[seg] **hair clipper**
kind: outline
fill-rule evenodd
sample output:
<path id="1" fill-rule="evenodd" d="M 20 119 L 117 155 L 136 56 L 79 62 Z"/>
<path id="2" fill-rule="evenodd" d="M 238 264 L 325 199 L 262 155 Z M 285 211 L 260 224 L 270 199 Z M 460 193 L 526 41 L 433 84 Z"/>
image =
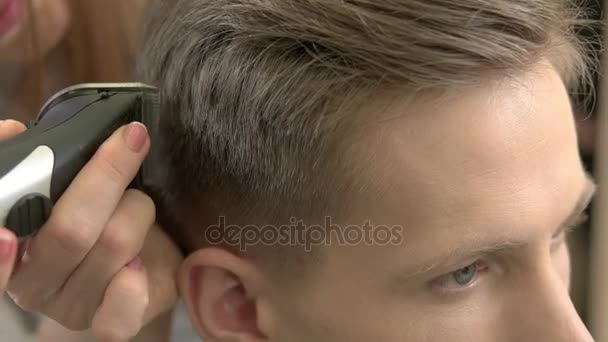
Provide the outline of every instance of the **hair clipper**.
<path id="1" fill-rule="evenodd" d="M 156 88 L 144 84 L 134 83 L 82 84 L 64 89 L 51 98 L 42 108 L 36 120 L 28 125 L 28 130 L 12 139 L 0 142 L 0 225 L 12 231 L 21 239 L 31 236 L 47 221 L 53 206 L 67 188 L 78 173 L 91 158 L 103 142 L 118 128 L 133 121 L 139 121 L 147 127 L 152 143 L 151 149 L 132 185 L 134 187 L 145 191 L 152 181 L 154 172 L 154 144 L 159 116 L 159 94 Z"/>

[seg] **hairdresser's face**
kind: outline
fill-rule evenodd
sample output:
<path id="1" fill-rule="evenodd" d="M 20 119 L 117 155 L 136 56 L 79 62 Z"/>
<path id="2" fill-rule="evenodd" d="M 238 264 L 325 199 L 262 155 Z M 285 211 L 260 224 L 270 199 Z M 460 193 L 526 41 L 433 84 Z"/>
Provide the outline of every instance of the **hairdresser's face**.
<path id="1" fill-rule="evenodd" d="M 432 97 L 416 99 L 417 103 L 395 102 L 387 114 L 395 119 L 371 126 L 369 147 L 374 157 L 369 180 L 382 194 L 367 200 L 356 211 L 352 222 L 370 221 L 374 227 L 359 228 L 372 232 L 380 225 L 403 227 L 401 244 L 381 245 L 382 241 L 369 239 L 363 244 L 322 247 L 320 261 L 306 274 L 287 282 L 279 280 L 243 259 L 218 251 L 198 251 L 188 261 L 191 273 L 182 272 L 182 284 L 190 284 L 191 288 L 182 288 L 197 327 L 206 341 L 273 342 L 461 342 L 588 342 L 592 339 L 578 316 L 569 297 L 570 266 L 565 230 L 572 226 L 592 195 L 593 187 L 579 160 L 574 122 L 567 94 L 554 68 L 540 64 L 533 72 L 508 80 L 482 83 L 475 89 L 462 89 L 438 101 Z M 229 274 L 234 274 L 244 287 L 235 287 Z M 377 236 L 386 239 L 386 231 Z"/>
<path id="2" fill-rule="evenodd" d="M 564 232 L 585 206 L 593 190 L 579 159 L 573 119 L 567 95 L 557 74 L 551 68 L 539 67 L 535 72 L 510 81 L 480 85 L 479 89 L 462 91 L 441 102 L 393 106 L 394 115 L 405 114 L 391 122 L 377 151 L 379 163 L 388 163 L 375 176 L 389 187 L 385 194 L 361 207 L 361 220 L 367 215 L 376 223 L 404 226 L 403 243 L 398 246 L 329 247 L 315 277 L 296 288 L 278 285 L 273 303 L 277 311 L 272 333 L 273 341 L 392 342 L 470 341 L 485 342 L 579 342 L 592 340 L 569 299 L 569 256 Z"/>
<path id="3" fill-rule="evenodd" d="M 70 14 L 67 0 L 0 0 L 0 64 L 28 63 L 34 55 L 31 49 L 32 42 L 36 43 L 39 50 L 37 53 L 44 57 L 56 46 L 66 33 L 70 19 Z M 27 7 L 29 1 L 32 8 Z"/>

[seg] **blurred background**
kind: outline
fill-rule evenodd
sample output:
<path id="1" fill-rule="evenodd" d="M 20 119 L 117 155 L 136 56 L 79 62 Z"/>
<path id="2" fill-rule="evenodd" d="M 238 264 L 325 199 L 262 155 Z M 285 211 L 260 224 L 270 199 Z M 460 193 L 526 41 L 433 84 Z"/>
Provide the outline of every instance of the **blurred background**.
<path id="1" fill-rule="evenodd" d="M 602 191 L 597 195 L 587 209 L 589 219 L 579 227 L 570 237 L 570 242 L 572 258 L 572 297 L 579 314 L 588 325 L 592 326 L 595 317 L 598 313 L 595 296 L 600 296 L 599 292 L 603 292 L 598 286 L 598 280 L 593 278 L 593 274 L 598 272 L 602 268 L 596 261 L 601 255 L 590 252 L 595 240 L 602 238 L 597 232 L 599 226 L 604 226 L 605 218 L 597 214 L 604 208 Z M 575 112 L 575 118 L 578 132 L 581 157 L 587 169 L 599 185 L 605 177 L 599 169 L 596 160 L 605 160 L 607 156 L 598 146 L 600 142 L 599 128 L 602 118 L 606 116 L 606 107 L 603 103 L 606 83 L 602 75 L 602 70 L 606 64 L 604 54 L 600 52 L 599 58 L 602 63 L 600 69 L 593 71 L 593 88 L 588 88 L 580 94 L 574 94 Z M 604 0 L 576 0 L 589 11 L 589 17 L 604 24 L 603 12 L 608 2 Z M 596 49 L 601 50 L 600 43 L 605 33 L 603 29 L 599 27 L 592 29 L 581 29 L 578 33 L 587 40 L 594 43 Z M 603 332 L 600 341 L 606 341 L 608 332 Z M 603 264 L 608 264 L 606 259 Z"/>
<path id="2" fill-rule="evenodd" d="M 592 233 L 592 225 L 594 221 L 594 200 L 587 209 L 589 219 L 571 235 L 570 240 L 572 259 L 572 296 L 579 313 L 584 320 L 588 322 L 590 295 L 590 270 L 591 256 L 590 249 Z M 587 89 L 581 94 L 575 95 L 575 116 L 578 132 L 581 157 L 588 171 L 595 177 L 596 172 L 594 163 L 597 151 L 595 147 L 598 139 L 596 137 L 598 118 L 602 109 L 599 102 L 602 92 L 602 84 L 601 71 L 597 70 L 593 72 L 594 87 L 596 95 L 588 99 L 593 89 Z M 576 0 L 588 9 L 591 19 L 600 20 L 605 4 L 603 0 Z M 578 34 L 591 41 L 601 41 L 602 30 L 598 28 L 593 30 L 587 29 L 581 29 Z M 601 48 L 596 44 L 596 48 Z"/>

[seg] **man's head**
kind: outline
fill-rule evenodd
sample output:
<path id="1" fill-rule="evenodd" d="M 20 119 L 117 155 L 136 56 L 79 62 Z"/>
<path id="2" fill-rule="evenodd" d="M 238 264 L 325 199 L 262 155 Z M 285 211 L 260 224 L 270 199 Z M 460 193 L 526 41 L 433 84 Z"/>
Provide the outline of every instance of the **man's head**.
<path id="1" fill-rule="evenodd" d="M 164 145 L 168 209 L 183 222 L 171 232 L 190 253 L 180 274 L 180 287 L 196 328 L 206 341 L 585 341 L 591 340 L 568 298 L 569 258 L 564 236 L 590 198 L 594 188 L 580 162 L 567 86 L 583 74 L 586 62 L 573 32 L 576 19 L 559 1 L 413 0 L 370 1 L 178 0 L 157 2 L 151 8 L 138 63 L 145 81 L 162 87 L 162 137 Z M 311 240 L 320 241 L 319 234 L 329 241 L 308 251 Z"/>

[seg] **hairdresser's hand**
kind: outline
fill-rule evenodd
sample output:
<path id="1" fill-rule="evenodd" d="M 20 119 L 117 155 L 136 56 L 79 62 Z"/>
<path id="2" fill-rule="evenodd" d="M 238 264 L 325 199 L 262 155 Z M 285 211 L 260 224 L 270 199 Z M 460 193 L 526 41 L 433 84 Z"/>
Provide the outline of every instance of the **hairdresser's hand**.
<path id="1" fill-rule="evenodd" d="M 0 295 L 2 295 L 5 291 L 15 263 L 17 248 L 17 240 L 14 234 L 10 231 L 4 228 L 0 228 Z M 23 130 L 22 125 L 14 121 L 0 121 L 0 140 L 3 140 L 17 134 Z"/>
<path id="2" fill-rule="evenodd" d="M 181 255 L 168 237 L 155 225 L 155 207 L 150 198 L 138 191 L 125 189 L 136 174 L 149 148 L 149 137 L 141 125 L 133 124 L 119 130 L 105 142 L 56 204 L 49 220 L 29 243 L 25 255 L 14 271 L 8 285 L 9 293 L 18 305 L 28 311 L 42 313 L 71 330 L 84 330 L 90 328 L 99 341 L 127 341 L 138 333 L 142 326 L 172 308 L 176 300 L 175 273 L 181 261 Z M 4 286 L 14 255 L 14 251 L 4 259 L 6 266 L 0 272 L 0 286 Z M 25 127 L 4 131 L 0 125 L 0 139 L 16 134 Z M 14 247 L 14 238 L 10 242 Z"/>

